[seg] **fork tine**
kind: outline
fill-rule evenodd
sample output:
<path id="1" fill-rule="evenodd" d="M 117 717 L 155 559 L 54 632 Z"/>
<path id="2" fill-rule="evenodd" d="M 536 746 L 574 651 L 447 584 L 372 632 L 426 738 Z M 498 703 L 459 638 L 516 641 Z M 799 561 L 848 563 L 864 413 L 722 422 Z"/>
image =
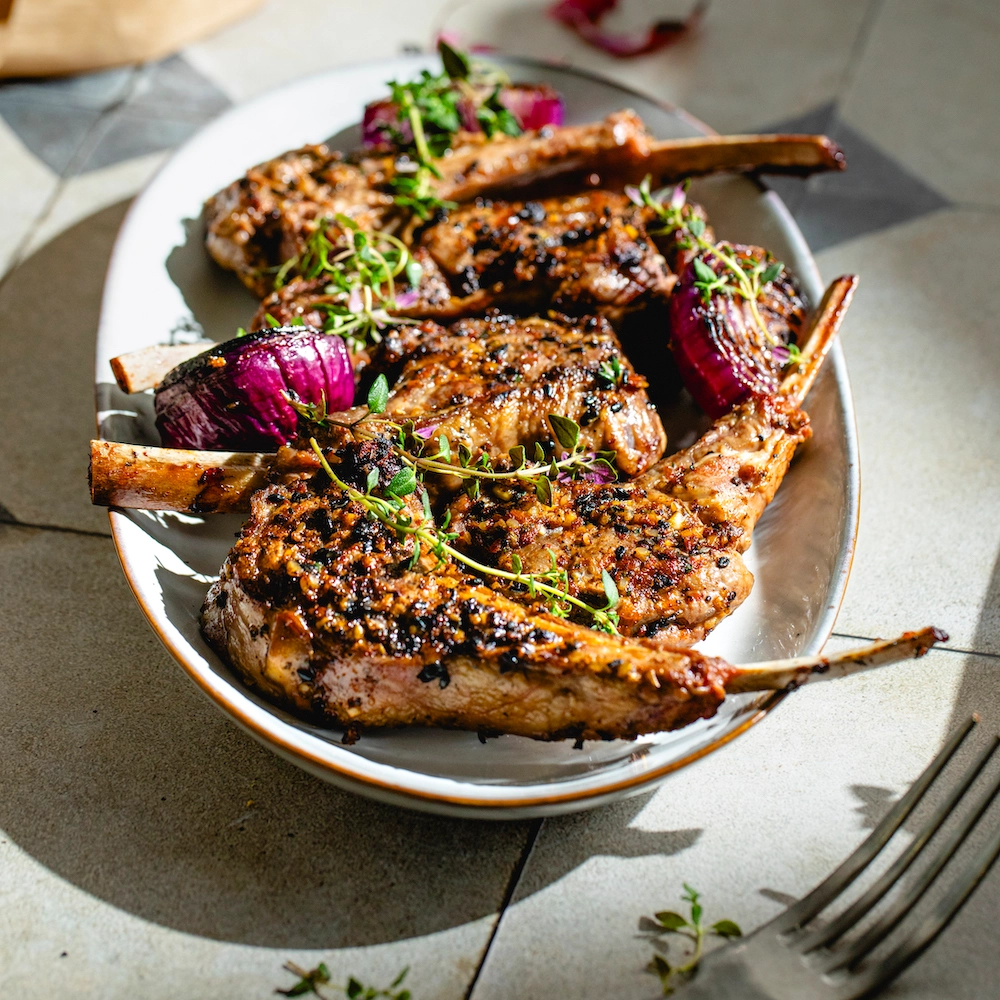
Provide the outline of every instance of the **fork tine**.
<path id="1" fill-rule="evenodd" d="M 973 715 L 949 740 L 936 757 L 866 839 L 825 881 L 771 922 L 770 928 L 781 933 L 800 927 L 819 913 L 850 884 L 881 850 L 914 808 L 971 730 L 978 722 L 978 715 Z"/>
<path id="2" fill-rule="evenodd" d="M 1000 745 L 1000 737 L 996 737 L 966 771 L 962 778 L 920 830 L 906 849 L 872 886 L 849 907 L 834 920 L 795 941 L 794 948 L 802 953 L 807 953 L 830 944 L 856 925 L 869 910 L 877 904 L 917 858 L 969 789 Z M 827 972 L 844 964 L 839 955 L 833 955 L 829 963 L 822 966 Z"/>
<path id="3" fill-rule="evenodd" d="M 986 811 L 1000 790 L 1000 775 L 984 791 L 963 821 L 949 836 L 938 852 L 933 862 L 920 875 L 908 889 L 904 896 L 889 910 L 859 939 L 841 954 L 838 953 L 836 961 L 825 967 L 826 972 L 837 968 L 854 966 L 886 937 L 891 931 L 912 909 L 962 844 L 978 821 Z"/>
<path id="4" fill-rule="evenodd" d="M 921 955 L 948 924 L 987 873 L 1000 854 L 1000 828 L 983 847 L 952 888 L 938 903 L 933 911 L 917 929 L 888 956 L 868 973 L 862 975 L 862 992 L 856 994 L 858 998 L 869 995 L 894 978 Z"/>

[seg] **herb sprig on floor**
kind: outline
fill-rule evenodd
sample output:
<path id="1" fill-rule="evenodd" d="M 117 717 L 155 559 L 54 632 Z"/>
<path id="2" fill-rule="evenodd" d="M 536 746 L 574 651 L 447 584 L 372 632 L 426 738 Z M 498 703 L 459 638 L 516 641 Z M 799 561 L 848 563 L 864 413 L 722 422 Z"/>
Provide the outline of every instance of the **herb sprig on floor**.
<path id="1" fill-rule="evenodd" d="M 700 894 L 684 882 L 681 900 L 689 904 L 689 916 L 685 917 L 679 913 L 669 910 L 657 912 L 653 918 L 643 917 L 640 926 L 651 939 L 656 950 L 647 970 L 659 978 L 664 997 L 672 993 L 676 982 L 690 979 L 694 974 L 702 955 L 706 936 L 713 935 L 729 939 L 743 936 L 740 928 L 733 920 L 721 919 L 706 927 L 703 920 L 703 909 L 700 899 Z M 673 966 L 664 954 L 665 936 L 672 934 L 687 938 L 691 943 L 690 950 L 679 964 Z"/>
<path id="2" fill-rule="evenodd" d="M 409 971 L 408 967 L 404 968 L 387 988 L 381 988 L 366 986 L 352 976 L 345 985 L 333 985 L 327 966 L 322 963 L 312 970 L 306 970 L 291 961 L 283 965 L 287 971 L 299 977 L 299 982 L 287 989 L 276 988 L 275 993 L 289 997 L 296 997 L 314 995 L 326 1000 L 341 994 L 352 1000 L 411 1000 L 411 992 L 407 989 L 397 989 L 402 983 Z"/>

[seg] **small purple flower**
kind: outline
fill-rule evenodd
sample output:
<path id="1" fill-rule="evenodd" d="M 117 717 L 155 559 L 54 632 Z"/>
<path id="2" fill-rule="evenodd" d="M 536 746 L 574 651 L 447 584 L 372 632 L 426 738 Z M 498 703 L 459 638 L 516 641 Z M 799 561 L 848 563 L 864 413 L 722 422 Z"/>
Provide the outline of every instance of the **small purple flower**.
<path id="1" fill-rule="evenodd" d="M 431 425 L 427 427 L 414 429 L 414 434 L 425 440 L 429 440 L 439 425 Z"/>
<path id="2" fill-rule="evenodd" d="M 670 207 L 674 209 L 679 209 L 683 207 L 686 202 L 686 192 L 684 184 L 678 184 L 674 189 L 671 195 L 669 203 Z"/>
<path id="3" fill-rule="evenodd" d="M 399 309 L 406 309 L 416 304 L 419 299 L 418 290 L 412 289 L 395 296 L 395 307 Z"/>
<path id="4" fill-rule="evenodd" d="M 641 207 L 644 203 L 641 192 L 637 186 L 633 185 L 628 185 L 624 187 L 624 192 L 634 204 Z"/>

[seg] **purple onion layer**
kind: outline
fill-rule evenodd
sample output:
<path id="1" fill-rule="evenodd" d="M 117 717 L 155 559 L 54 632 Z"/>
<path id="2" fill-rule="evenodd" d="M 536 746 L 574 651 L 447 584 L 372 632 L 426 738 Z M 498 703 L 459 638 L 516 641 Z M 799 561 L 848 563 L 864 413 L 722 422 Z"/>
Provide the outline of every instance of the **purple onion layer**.
<path id="1" fill-rule="evenodd" d="M 672 295 L 670 304 L 671 346 L 678 371 L 687 389 L 702 408 L 712 419 L 717 419 L 752 395 L 773 393 L 778 387 L 778 374 L 767 360 L 767 350 L 760 342 L 760 334 L 749 319 L 741 299 L 714 293 L 708 303 L 704 302 L 701 290 L 696 287 L 693 267 L 688 266 Z"/>
<path id="2" fill-rule="evenodd" d="M 155 392 L 156 423 L 164 446 L 209 450 L 270 451 L 295 439 L 301 418 L 288 397 L 335 412 L 352 406 L 355 386 L 350 357 L 342 338 L 305 327 L 289 327 L 262 331 L 222 343 L 172 370 Z"/>

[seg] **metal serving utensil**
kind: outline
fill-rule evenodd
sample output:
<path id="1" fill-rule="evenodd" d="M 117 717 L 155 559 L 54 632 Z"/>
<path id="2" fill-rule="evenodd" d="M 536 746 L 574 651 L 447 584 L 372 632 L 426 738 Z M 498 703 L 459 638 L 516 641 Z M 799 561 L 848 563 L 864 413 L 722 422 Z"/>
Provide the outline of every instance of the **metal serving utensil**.
<path id="1" fill-rule="evenodd" d="M 996 737 L 957 781 L 899 857 L 864 893 L 837 917 L 811 930 L 805 926 L 830 905 L 874 860 L 931 787 L 979 718 L 974 716 L 954 734 L 934 760 L 861 845 L 826 880 L 783 913 L 747 937 L 711 952 L 702 962 L 695 981 L 677 991 L 686 1000 L 856 1000 L 873 995 L 915 961 L 949 923 L 1000 855 L 1000 828 L 995 831 L 964 870 L 946 880 L 938 877 L 1000 791 L 1000 775 L 974 795 L 967 795 L 1000 743 Z M 934 884 L 950 885 L 929 915 L 886 956 L 860 969 L 861 962 L 886 939 Z M 838 942 L 885 896 L 918 858 L 927 863 L 920 875 L 902 887 L 899 895 L 858 938 L 838 946 Z M 949 817 L 962 808 L 968 811 L 933 852 L 924 849 Z"/>

